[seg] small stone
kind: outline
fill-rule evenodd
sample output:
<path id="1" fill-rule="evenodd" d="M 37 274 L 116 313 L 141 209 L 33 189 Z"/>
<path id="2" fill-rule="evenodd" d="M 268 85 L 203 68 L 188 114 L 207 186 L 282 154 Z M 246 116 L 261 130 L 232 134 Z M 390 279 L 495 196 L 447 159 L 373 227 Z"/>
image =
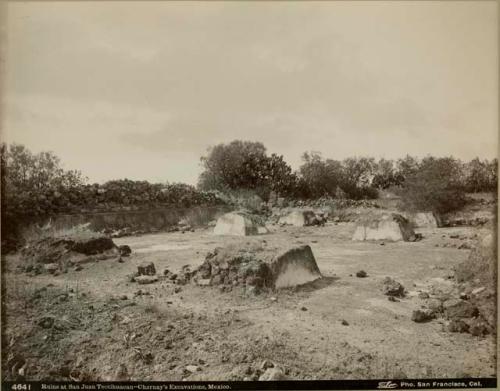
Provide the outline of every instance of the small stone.
<path id="1" fill-rule="evenodd" d="M 399 302 L 401 301 L 397 299 L 393 296 L 389 296 L 388 299 L 389 301 L 394 302 Z"/>
<path id="2" fill-rule="evenodd" d="M 261 364 L 259 368 L 262 370 L 265 370 L 269 368 L 273 368 L 275 364 L 268 360 L 264 360 Z"/>
<path id="3" fill-rule="evenodd" d="M 201 370 L 198 366 L 194 365 L 187 365 L 185 369 L 189 372 L 192 373 L 194 373 Z"/>
<path id="4" fill-rule="evenodd" d="M 303 306 L 303 307 L 300 308 L 302 312 L 303 311 L 307 311 L 308 309 L 307 308 Z"/>
<path id="5" fill-rule="evenodd" d="M 480 288 L 477 288 L 473 290 L 472 290 L 471 294 L 473 295 L 477 295 L 483 292 L 487 288 L 483 287 L 478 287 Z"/>
<path id="6" fill-rule="evenodd" d="M 418 323 L 422 323 L 427 322 L 435 318 L 435 315 L 433 311 L 429 309 L 425 309 L 421 310 L 417 310 L 413 311 L 411 319 L 415 322 Z"/>
<path id="7" fill-rule="evenodd" d="M 461 292 L 459 296 L 460 298 L 460 299 L 464 300 L 468 300 L 470 298 L 468 294 L 464 292 Z"/>
<path id="8" fill-rule="evenodd" d="M 59 264 L 55 263 L 44 264 L 44 269 L 48 272 L 52 274 L 56 272 L 59 268 Z"/>
<path id="9" fill-rule="evenodd" d="M 383 281 L 383 283 L 382 290 L 384 294 L 389 296 L 404 297 L 404 289 L 403 285 L 393 279 L 389 277 L 385 277 Z"/>
<path id="10" fill-rule="evenodd" d="M 199 279 L 197 280 L 197 284 L 201 286 L 209 286 L 211 281 L 210 278 L 205 278 L 207 279 Z"/>
<path id="11" fill-rule="evenodd" d="M 428 299 L 430 297 L 428 293 L 426 292 L 420 292 L 418 295 L 419 298 L 422 299 Z"/>
<path id="12" fill-rule="evenodd" d="M 119 252 L 121 256 L 126 257 L 130 255 L 131 254 L 131 250 L 130 246 L 126 245 L 120 245 L 118 248 Z"/>
<path id="13" fill-rule="evenodd" d="M 128 300 L 128 299 L 127 295 L 121 295 L 120 298 L 120 300 Z"/>
<path id="14" fill-rule="evenodd" d="M 367 273 L 363 270 L 361 270 L 356 273 L 356 277 L 360 278 L 364 278 L 367 277 Z"/>
<path id="15" fill-rule="evenodd" d="M 343 319 L 341 322 L 342 325 L 347 326 L 350 324 L 345 320 Z"/>
<path id="16" fill-rule="evenodd" d="M 83 267 L 80 265 L 76 265 L 74 270 L 78 272 L 79 271 L 83 270 Z"/>
<path id="17" fill-rule="evenodd" d="M 154 275 L 142 275 L 135 277 L 133 280 L 139 284 L 150 284 L 158 281 L 158 277 Z"/>

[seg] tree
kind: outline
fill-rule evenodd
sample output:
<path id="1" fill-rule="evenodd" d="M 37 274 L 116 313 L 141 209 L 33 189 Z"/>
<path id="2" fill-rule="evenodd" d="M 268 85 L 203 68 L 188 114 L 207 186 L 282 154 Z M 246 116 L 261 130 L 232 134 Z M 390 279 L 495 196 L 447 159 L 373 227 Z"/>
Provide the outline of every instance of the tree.
<path id="1" fill-rule="evenodd" d="M 400 181 L 396 174 L 395 165 L 393 160 L 388 160 L 381 158 L 376 165 L 375 174 L 373 178 L 372 185 L 377 188 L 382 189 L 386 189 L 392 186 L 399 185 Z"/>
<path id="2" fill-rule="evenodd" d="M 398 184 L 402 184 L 408 177 L 414 174 L 418 171 L 420 162 L 419 162 L 418 158 L 410 156 L 411 155 L 407 155 L 403 158 L 397 160 L 396 167 L 395 178 Z"/>
<path id="3" fill-rule="evenodd" d="M 22 144 L 12 144 L 9 148 L 6 144 L 2 146 L 2 155 L 5 162 L 4 172 L 6 184 L 5 185 L 13 191 L 26 191 L 37 192 L 60 188 L 73 187 L 83 184 L 86 180 L 78 170 L 64 170 L 61 166 L 60 159 L 52 152 L 48 152 L 44 151 L 37 154 L 34 154 Z"/>
<path id="4" fill-rule="evenodd" d="M 464 165 L 464 183 L 465 189 L 469 192 L 496 191 L 497 185 L 497 159 L 493 159 L 492 162 L 485 160 L 481 161 L 478 157 Z"/>
<path id="5" fill-rule="evenodd" d="M 319 152 L 307 152 L 303 154 L 302 159 L 304 163 L 299 167 L 299 172 L 302 182 L 301 186 L 303 194 L 301 195 L 310 198 L 318 198 L 324 196 L 335 196 L 335 192 L 342 179 L 342 167 L 340 162 L 329 159 L 325 161 Z"/>
<path id="6" fill-rule="evenodd" d="M 278 194 L 283 195 L 289 195 L 294 192 L 297 182 L 297 176 L 292 172 L 292 168 L 285 162 L 282 155 L 273 154 L 267 159 L 267 164 L 265 177 L 269 188 Z"/>
<path id="7" fill-rule="evenodd" d="M 296 178 L 293 174 L 290 166 L 284 161 L 283 157 L 275 154 L 267 156 L 265 147 L 262 143 L 236 140 L 228 144 L 219 144 L 209 149 L 207 155 L 200 158 L 204 169 L 199 178 L 198 187 L 203 190 L 237 191 L 242 190 L 252 190 L 263 198 L 267 198 L 271 189 L 284 195 L 292 191 Z"/>
<path id="8" fill-rule="evenodd" d="M 465 205 L 465 192 L 461 182 L 461 165 L 459 161 L 451 157 L 443 158 L 425 157 L 419 165 L 418 170 L 414 171 L 406 177 L 402 185 L 401 197 L 405 208 L 411 211 L 429 211 L 439 213 L 444 213 L 454 211 L 459 209 Z"/>

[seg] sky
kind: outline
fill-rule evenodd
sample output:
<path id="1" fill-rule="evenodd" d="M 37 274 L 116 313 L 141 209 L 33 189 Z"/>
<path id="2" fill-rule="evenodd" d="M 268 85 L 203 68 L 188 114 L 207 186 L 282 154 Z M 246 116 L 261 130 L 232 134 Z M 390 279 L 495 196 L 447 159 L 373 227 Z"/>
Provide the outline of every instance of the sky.
<path id="1" fill-rule="evenodd" d="M 13 2 L 7 3 L 7 17 L 1 137 L 3 141 L 21 143 L 35 152 L 50 150 L 59 156 L 67 169 L 79 169 L 92 183 L 121 178 L 166 182 L 183 182 L 195 184 L 202 169 L 200 159 L 210 146 L 238 139 L 263 142 L 269 153 L 280 153 L 296 170 L 305 151 L 319 151 L 325 158 L 340 159 L 350 156 L 401 157 L 407 154 L 416 155 L 454 156 L 463 159 L 496 157 L 498 150 L 498 17 L 496 1 L 438 1 L 204 2 Z"/>

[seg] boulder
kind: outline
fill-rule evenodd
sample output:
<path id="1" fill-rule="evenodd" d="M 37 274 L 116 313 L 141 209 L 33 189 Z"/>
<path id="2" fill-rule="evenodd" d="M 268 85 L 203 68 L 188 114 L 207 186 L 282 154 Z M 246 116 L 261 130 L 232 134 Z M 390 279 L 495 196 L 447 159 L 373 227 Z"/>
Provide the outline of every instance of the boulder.
<path id="1" fill-rule="evenodd" d="M 258 218 L 247 213 L 241 212 L 232 212 L 223 215 L 218 219 L 213 232 L 216 235 L 222 235 L 245 236 L 267 233 L 268 231 L 262 222 L 260 222 Z"/>
<path id="2" fill-rule="evenodd" d="M 274 278 L 274 285 L 276 289 L 300 285 L 310 282 L 322 277 L 311 249 L 310 245 L 302 245 L 304 246 L 293 247 L 279 254 L 273 258 L 270 264 L 271 271 Z"/>
<path id="3" fill-rule="evenodd" d="M 352 238 L 353 241 L 382 240 L 397 241 L 414 241 L 418 239 L 408 220 L 401 215 L 393 213 L 394 214 L 386 214 L 376 217 L 361 219 L 358 224 Z"/>

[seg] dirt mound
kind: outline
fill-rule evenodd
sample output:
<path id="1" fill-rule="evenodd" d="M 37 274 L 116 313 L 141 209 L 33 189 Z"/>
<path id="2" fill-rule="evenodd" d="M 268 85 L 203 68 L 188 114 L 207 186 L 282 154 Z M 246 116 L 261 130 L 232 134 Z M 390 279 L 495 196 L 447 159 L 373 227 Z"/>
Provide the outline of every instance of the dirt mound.
<path id="1" fill-rule="evenodd" d="M 32 241 L 25 246 L 21 252 L 21 256 L 25 263 L 25 270 L 37 274 L 44 270 L 53 273 L 60 271 L 66 271 L 68 267 L 77 264 L 116 257 L 120 255 L 120 251 L 111 239 L 96 233 L 87 233 L 82 235 L 55 237 L 48 237 Z"/>
<path id="2" fill-rule="evenodd" d="M 378 216 L 369 216 L 360 220 L 352 238 L 355 241 L 377 240 L 404 241 L 416 241 L 418 237 L 413 230 L 409 221 L 399 214 L 391 213 L 393 214 L 385 214 Z"/>
<path id="3" fill-rule="evenodd" d="M 265 249 L 261 247 L 250 247 L 240 248 L 234 245 L 223 248 L 217 248 L 206 256 L 205 262 L 193 273 L 192 280 L 201 285 L 223 285 L 229 287 L 241 285 L 251 292 L 256 293 L 263 289 L 271 290 L 302 285 L 322 277 L 311 249 L 308 245 L 286 249 L 282 251 Z"/>
<path id="4" fill-rule="evenodd" d="M 238 211 L 225 214 L 219 218 L 213 231 L 215 235 L 226 235 L 245 236 L 263 234 L 268 232 L 263 222 L 259 217 L 243 211 Z"/>

